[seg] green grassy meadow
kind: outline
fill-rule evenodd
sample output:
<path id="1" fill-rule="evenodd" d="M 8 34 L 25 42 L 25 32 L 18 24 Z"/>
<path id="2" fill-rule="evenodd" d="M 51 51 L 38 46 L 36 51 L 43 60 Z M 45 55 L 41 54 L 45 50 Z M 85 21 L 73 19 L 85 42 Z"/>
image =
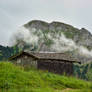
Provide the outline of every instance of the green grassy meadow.
<path id="1" fill-rule="evenodd" d="M 14 65 L 14 64 L 7 62 L 0 62 L 0 92 L 92 92 L 91 89 L 92 91 L 92 83 L 72 77 L 68 77 L 55 74 L 47 72 L 48 71 L 37 70 L 32 68 L 31 70 L 29 67 L 29 69 Z M 70 90 L 68 91 L 62 91 L 68 88 L 70 88 Z"/>

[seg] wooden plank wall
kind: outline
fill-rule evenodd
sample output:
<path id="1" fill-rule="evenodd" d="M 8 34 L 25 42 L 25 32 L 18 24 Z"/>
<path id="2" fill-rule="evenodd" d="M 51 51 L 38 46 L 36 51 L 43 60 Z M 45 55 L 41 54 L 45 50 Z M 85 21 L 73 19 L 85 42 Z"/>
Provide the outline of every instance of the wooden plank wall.
<path id="1" fill-rule="evenodd" d="M 53 60 L 55 61 L 46 60 L 42 61 L 44 60 L 39 60 L 38 63 L 38 67 L 37 65 L 38 69 L 44 70 L 48 70 L 48 72 L 53 72 L 54 73 L 61 74 L 72 75 L 73 73 L 73 64 L 69 62 L 70 63 L 66 62 L 61 61 L 63 62 L 57 61 Z"/>

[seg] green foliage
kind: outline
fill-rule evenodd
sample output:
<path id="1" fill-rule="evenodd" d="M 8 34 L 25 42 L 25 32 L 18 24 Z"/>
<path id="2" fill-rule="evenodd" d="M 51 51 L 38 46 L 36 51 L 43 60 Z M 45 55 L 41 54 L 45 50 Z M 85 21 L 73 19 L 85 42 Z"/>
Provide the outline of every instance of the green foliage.
<path id="1" fill-rule="evenodd" d="M 89 81 L 92 81 L 92 63 L 90 64 L 89 64 L 86 76 Z"/>
<path id="2" fill-rule="evenodd" d="M 2 60 L 6 60 L 11 56 L 21 51 L 17 46 L 18 45 L 14 45 L 16 46 L 10 47 L 6 46 L 8 47 L 0 46 L 0 62 Z"/>
<path id="3" fill-rule="evenodd" d="M 92 63 L 88 63 L 90 64 L 79 65 L 75 65 L 73 66 L 74 70 L 73 68 L 74 72 L 74 76 L 78 76 L 77 77 L 85 80 L 92 81 Z"/>
<path id="4" fill-rule="evenodd" d="M 92 81 L 92 69 L 91 69 L 87 72 L 87 76 L 88 80 Z"/>
<path id="5" fill-rule="evenodd" d="M 0 53 L 0 56 L 2 56 L 2 53 Z"/>
<path id="6" fill-rule="evenodd" d="M 79 89 L 81 90 L 86 89 L 90 89 L 88 90 L 92 89 L 91 83 L 89 82 L 88 82 L 74 78 L 75 77 L 68 77 L 62 76 L 47 72 L 41 71 L 39 69 L 39 71 L 35 69 L 31 69 L 27 71 L 25 68 L 14 65 L 12 63 L 6 62 L 1 62 L 0 65 L 0 88 L 2 91 L 3 92 L 48 92 L 46 91 L 51 92 L 58 92 L 55 90 L 61 90 L 66 88 Z M 77 92 L 76 90 L 75 92 Z"/>

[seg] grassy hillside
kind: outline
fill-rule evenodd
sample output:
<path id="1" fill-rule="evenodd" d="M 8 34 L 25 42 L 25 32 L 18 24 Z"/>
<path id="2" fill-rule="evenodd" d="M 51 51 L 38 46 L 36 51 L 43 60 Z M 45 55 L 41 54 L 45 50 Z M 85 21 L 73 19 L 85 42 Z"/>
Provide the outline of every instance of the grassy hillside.
<path id="1" fill-rule="evenodd" d="M 92 88 L 92 86 L 90 82 L 88 82 L 81 80 L 71 77 L 67 77 L 54 74 L 50 73 L 46 71 L 42 71 L 34 69 L 25 69 L 22 67 L 16 66 L 8 62 L 1 62 L 0 65 L 0 92 L 91 92 Z M 69 89 L 70 90 L 66 91 L 63 90 L 67 90 L 68 87 Z"/>

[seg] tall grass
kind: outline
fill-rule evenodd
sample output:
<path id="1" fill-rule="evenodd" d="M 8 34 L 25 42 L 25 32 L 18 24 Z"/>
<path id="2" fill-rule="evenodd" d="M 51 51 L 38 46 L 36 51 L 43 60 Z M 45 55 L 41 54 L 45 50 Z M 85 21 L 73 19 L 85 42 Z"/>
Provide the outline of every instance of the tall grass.
<path id="1" fill-rule="evenodd" d="M 88 82 L 74 78 L 75 77 L 70 77 L 62 76 L 51 73 L 38 70 L 34 69 L 33 68 L 27 71 L 27 70 L 22 67 L 20 67 L 8 62 L 1 62 L 0 65 L 0 86 L 1 92 L 28 92 L 58 92 L 54 90 L 61 90 L 67 88 L 68 88 L 83 90 L 87 89 L 91 90 L 92 88 L 92 86 L 90 82 Z M 76 90 L 75 92 L 77 92 Z M 79 90 L 78 92 L 80 92 Z"/>

